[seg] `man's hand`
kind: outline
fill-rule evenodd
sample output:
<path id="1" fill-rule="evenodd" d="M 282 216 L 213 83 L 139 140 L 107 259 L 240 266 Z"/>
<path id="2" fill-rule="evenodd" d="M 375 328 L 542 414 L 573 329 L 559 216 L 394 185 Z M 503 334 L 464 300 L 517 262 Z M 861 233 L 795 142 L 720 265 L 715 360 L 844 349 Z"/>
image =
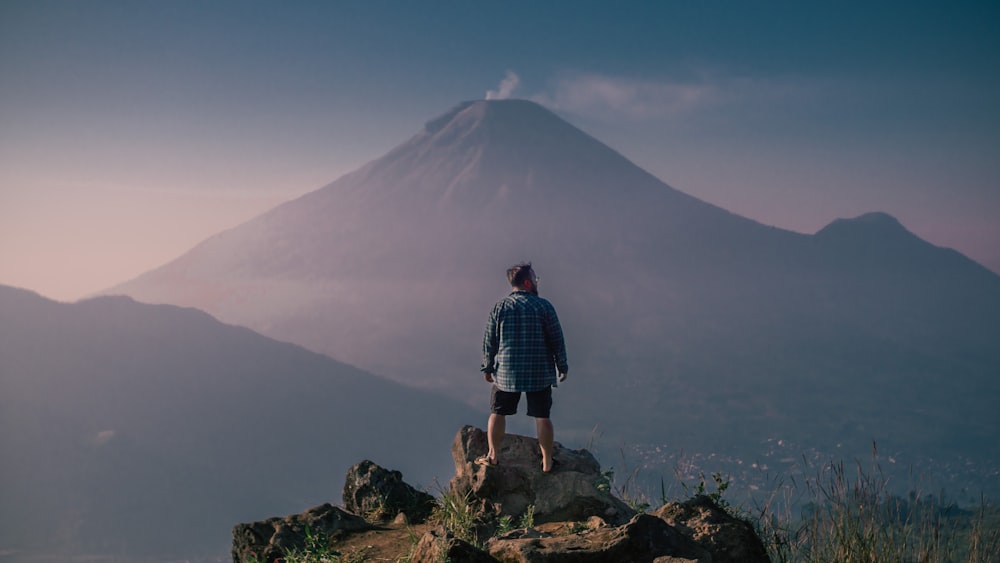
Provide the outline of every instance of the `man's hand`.
<path id="1" fill-rule="evenodd" d="M 484 377 L 485 381 L 489 383 L 493 383 L 494 381 L 493 375 L 489 373 L 484 373 Z"/>
<path id="2" fill-rule="evenodd" d="M 568 377 L 568 373 L 567 372 L 563 372 L 558 375 L 558 381 L 560 382 L 564 382 L 567 378 Z"/>

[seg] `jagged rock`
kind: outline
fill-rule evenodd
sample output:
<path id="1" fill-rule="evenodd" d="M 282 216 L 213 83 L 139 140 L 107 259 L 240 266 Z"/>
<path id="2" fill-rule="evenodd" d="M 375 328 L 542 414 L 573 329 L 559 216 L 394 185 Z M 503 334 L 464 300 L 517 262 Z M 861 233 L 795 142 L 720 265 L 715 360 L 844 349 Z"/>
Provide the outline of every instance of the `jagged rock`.
<path id="1" fill-rule="evenodd" d="M 487 436 L 483 430 L 468 425 L 458 432 L 452 446 L 452 454 L 457 472 L 450 485 L 452 492 L 464 497 L 468 495 L 479 515 L 485 522 L 506 515 L 517 518 L 526 512 L 529 506 L 534 506 L 534 522 L 539 523 L 561 521 L 584 521 L 593 516 L 599 516 L 607 522 L 617 525 L 627 522 L 635 513 L 628 505 L 597 486 L 604 481 L 598 462 L 586 449 L 572 450 L 555 443 L 554 458 L 558 464 L 554 472 L 546 474 L 541 471 L 541 455 L 536 438 L 508 434 L 503 441 L 498 455 L 499 465 L 476 464 L 475 460 L 488 452 Z"/>
<path id="2" fill-rule="evenodd" d="M 410 558 L 410 563 L 438 563 L 445 561 L 452 563 L 497 563 L 496 559 L 469 543 L 454 536 L 441 527 L 426 532 L 415 548 Z"/>
<path id="3" fill-rule="evenodd" d="M 245 563 L 251 560 L 266 563 L 273 563 L 284 555 L 287 550 L 304 548 L 307 544 L 307 531 L 315 537 L 335 539 L 343 534 L 371 529 L 371 525 L 361 517 L 329 504 L 323 504 L 296 515 L 281 518 L 277 517 L 258 522 L 238 524 L 233 529 L 233 539 L 232 556 L 234 563 Z"/>
<path id="4" fill-rule="evenodd" d="M 641 514 L 634 517 L 626 524 L 616 527 L 600 527 L 596 529 L 586 529 L 569 535 L 534 537 L 518 537 L 514 533 L 493 539 L 486 545 L 491 556 L 505 563 L 601 563 L 609 561 L 650 563 L 654 561 L 675 563 L 686 562 L 708 563 L 713 562 L 708 552 L 670 526 L 664 520 L 651 515 Z"/>
<path id="5" fill-rule="evenodd" d="M 436 502 L 432 495 L 414 488 L 402 481 L 402 474 L 398 471 L 387 470 L 368 460 L 364 460 L 348 470 L 343 491 L 344 508 L 374 521 L 386 521 L 394 518 L 402 512 L 411 523 L 421 523 L 431 514 Z"/>
<path id="6" fill-rule="evenodd" d="M 761 541 L 749 523 L 734 517 L 721 508 L 708 497 L 701 495 L 683 502 L 668 503 L 655 512 L 655 515 L 691 538 L 711 554 L 713 563 L 770 563 L 770 559 Z"/>

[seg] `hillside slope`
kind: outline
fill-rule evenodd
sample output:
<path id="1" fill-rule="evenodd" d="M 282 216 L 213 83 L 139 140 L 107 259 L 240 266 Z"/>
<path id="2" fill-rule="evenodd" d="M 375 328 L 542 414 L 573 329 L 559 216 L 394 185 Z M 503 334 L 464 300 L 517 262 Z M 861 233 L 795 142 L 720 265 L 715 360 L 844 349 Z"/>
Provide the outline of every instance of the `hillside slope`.
<path id="1" fill-rule="evenodd" d="M 224 325 L 202 311 L 140 304 L 126 298 L 100 298 L 73 304 L 56 303 L 22 290 L 0 287 L 0 483 L 0 547 L 33 553 L 154 555 L 158 558 L 227 553 L 232 523 L 279 514 L 324 502 L 339 503 L 344 473 L 349 466 L 367 457 L 403 471 L 409 481 L 430 487 L 435 477 L 449 475 L 448 444 L 456 426 L 481 420 L 482 416 L 459 403 L 407 388 L 296 346 L 267 339 L 247 329 Z"/>

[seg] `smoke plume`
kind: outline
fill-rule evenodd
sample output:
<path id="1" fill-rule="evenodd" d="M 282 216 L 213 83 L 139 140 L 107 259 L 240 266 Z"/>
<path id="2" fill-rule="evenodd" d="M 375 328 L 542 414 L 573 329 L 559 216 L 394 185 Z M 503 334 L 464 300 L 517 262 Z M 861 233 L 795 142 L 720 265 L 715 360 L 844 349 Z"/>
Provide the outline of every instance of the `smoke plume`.
<path id="1" fill-rule="evenodd" d="M 487 91 L 485 99 L 489 100 L 498 99 L 506 99 L 510 97 L 514 90 L 518 87 L 520 80 L 517 74 L 510 70 L 508 70 L 503 80 L 501 81 L 497 90 L 491 90 Z"/>

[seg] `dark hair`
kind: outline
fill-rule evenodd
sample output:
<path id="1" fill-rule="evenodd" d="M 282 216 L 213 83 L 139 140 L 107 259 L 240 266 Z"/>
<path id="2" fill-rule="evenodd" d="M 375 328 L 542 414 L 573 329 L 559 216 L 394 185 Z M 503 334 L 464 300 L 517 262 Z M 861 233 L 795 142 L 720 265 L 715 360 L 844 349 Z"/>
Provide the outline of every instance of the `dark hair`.
<path id="1" fill-rule="evenodd" d="M 512 287 L 521 287 L 525 281 L 532 280 L 535 276 L 530 262 L 525 262 L 516 265 L 507 270 L 507 277 L 508 281 Z"/>

